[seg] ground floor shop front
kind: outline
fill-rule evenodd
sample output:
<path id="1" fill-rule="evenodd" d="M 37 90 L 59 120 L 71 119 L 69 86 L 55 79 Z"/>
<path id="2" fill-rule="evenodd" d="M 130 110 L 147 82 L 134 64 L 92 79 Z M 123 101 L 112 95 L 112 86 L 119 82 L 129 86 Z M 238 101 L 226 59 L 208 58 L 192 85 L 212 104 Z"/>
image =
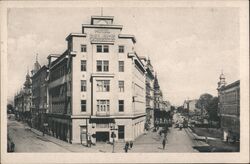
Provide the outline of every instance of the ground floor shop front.
<path id="1" fill-rule="evenodd" d="M 72 123 L 72 143 L 87 143 L 87 140 L 91 140 L 91 142 L 95 144 L 99 142 L 108 142 L 112 143 L 114 139 L 117 142 L 132 141 L 139 136 L 144 133 L 145 115 L 141 115 L 141 116 L 134 117 L 136 116 L 128 117 L 116 117 L 112 118 L 108 117 L 109 118 L 102 117 L 104 118 L 97 117 L 75 118 L 73 116 Z"/>
<path id="2" fill-rule="evenodd" d="M 64 116 L 48 115 L 48 127 L 46 127 L 46 132 L 50 135 L 62 140 L 72 143 L 76 143 L 87 144 L 87 141 L 91 141 L 94 144 L 101 142 L 112 143 L 113 141 L 117 142 L 132 141 L 136 139 L 139 136 L 144 133 L 145 119 L 145 115 L 134 116 L 122 117 L 106 117 L 84 116 Z"/>

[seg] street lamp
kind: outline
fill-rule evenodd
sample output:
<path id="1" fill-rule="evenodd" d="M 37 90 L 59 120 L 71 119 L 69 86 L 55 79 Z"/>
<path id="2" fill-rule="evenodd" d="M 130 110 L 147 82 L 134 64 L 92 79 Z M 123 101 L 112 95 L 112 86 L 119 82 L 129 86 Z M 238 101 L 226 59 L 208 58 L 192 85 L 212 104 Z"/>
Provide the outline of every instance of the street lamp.
<path id="1" fill-rule="evenodd" d="M 111 128 L 112 132 L 111 134 L 111 138 L 113 138 L 113 146 L 112 153 L 114 153 L 115 143 L 116 134 L 114 132 L 115 130 L 119 130 L 115 128 L 115 122 L 111 124 Z"/>

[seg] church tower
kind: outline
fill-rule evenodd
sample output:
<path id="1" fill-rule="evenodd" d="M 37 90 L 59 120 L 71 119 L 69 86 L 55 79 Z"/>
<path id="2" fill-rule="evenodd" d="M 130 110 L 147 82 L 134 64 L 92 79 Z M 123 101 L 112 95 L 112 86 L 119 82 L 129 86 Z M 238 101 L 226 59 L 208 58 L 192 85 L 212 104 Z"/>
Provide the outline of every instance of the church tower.
<path id="1" fill-rule="evenodd" d="M 38 61 L 38 54 L 36 54 L 36 62 L 34 63 L 34 67 L 32 71 L 31 70 L 32 76 L 37 72 L 38 72 L 38 71 L 41 67 L 41 66 Z"/>
<path id="2" fill-rule="evenodd" d="M 31 78 L 29 74 L 29 71 L 27 71 L 26 78 L 24 85 L 24 89 L 30 89 L 32 84 L 31 82 Z"/>
<path id="3" fill-rule="evenodd" d="M 219 89 L 224 86 L 226 85 L 225 76 L 223 73 L 224 72 L 222 72 L 219 78 L 220 80 L 218 83 L 218 88 L 216 89 Z"/>
<path id="4" fill-rule="evenodd" d="M 155 76 L 154 85 L 154 90 L 159 90 L 160 88 L 157 77 L 157 73 Z"/>

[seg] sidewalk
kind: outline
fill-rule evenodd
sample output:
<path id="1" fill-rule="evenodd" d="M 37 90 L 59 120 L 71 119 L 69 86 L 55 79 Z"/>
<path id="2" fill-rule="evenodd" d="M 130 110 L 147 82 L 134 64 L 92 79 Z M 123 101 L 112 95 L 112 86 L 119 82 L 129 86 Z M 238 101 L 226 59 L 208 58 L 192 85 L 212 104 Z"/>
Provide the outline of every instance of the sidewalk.
<path id="1" fill-rule="evenodd" d="M 203 152 L 238 152 L 239 150 L 239 143 L 231 144 L 225 142 L 218 138 L 208 137 L 204 136 L 200 136 L 196 134 L 189 128 L 186 130 L 193 135 L 195 142 L 196 140 L 197 145 L 195 147 L 198 151 Z M 207 143 L 205 142 L 207 139 Z M 202 144 L 203 143 L 205 144 Z"/>

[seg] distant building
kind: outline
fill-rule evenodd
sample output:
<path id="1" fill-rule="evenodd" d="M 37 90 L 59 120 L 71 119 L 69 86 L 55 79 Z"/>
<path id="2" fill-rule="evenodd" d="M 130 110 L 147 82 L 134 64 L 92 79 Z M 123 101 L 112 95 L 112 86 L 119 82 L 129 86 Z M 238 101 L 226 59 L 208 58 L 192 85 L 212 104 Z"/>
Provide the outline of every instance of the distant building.
<path id="1" fill-rule="evenodd" d="M 161 90 L 160 87 L 158 80 L 157 75 L 155 75 L 154 82 L 154 126 L 155 126 L 161 122 L 161 116 L 160 116 L 156 113 L 160 113 L 160 111 L 163 111 L 163 95 Z"/>
<path id="2" fill-rule="evenodd" d="M 163 110 L 167 111 L 167 112 L 171 110 L 171 103 L 168 101 L 163 101 Z"/>
<path id="3" fill-rule="evenodd" d="M 239 140 L 240 136 L 240 82 L 239 80 L 227 85 L 226 84 L 225 77 L 223 73 L 220 76 L 220 80 L 218 83 L 218 89 L 217 87 L 218 93 L 219 102 L 218 106 L 219 106 L 218 114 L 220 118 L 221 122 L 221 128 L 223 132 L 223 138 L 224 140 L 231 139 Z"/>
<path id="4" fill-rule="evenodd" d="M 31 110 L 32 116 L 32 125 L 33 127 L 42 131 L 43 131 L 45 127 L 44 126 L 47 121 L 45 120 L 48 107 L 47 100 L 47 80 L 48 70 L 47 66 L 44 65 L 44 66 L 40 68 L 41 67 L 37 60 L 33 71 L 32 72 L 33 74 L 31 78 L 32 80 L 32 106 Z M 37 67 L 38 65 L 40 66 L 38 67 Z"/>
<path id="5" fill-rule="evenodd" d="M 146 82 L 145 80 L 146 86 L 146 122 L 145 127 L 146 129 L 150 129 L 154 127 L 154 74 L 153 65 L 152 67 L 150 59 L 146 59 L 145 57 L 140 57 L 141 60 L 145 66 L 146 70 Z"/>
<path id="6" fill-rule="evenodd" d="M 185 100 L 183 106 L 184 110 L 187 110 L 189 113 L 190 114 L 192 115 L 200 113 L 200 109 L 196 108 L 196 104 L 198 100 L 196 99 L 192 99 L 194 100 Z"/>
<path id="7" fill-rule="evenodd" d="M 24 87 L 16 94 L 14 98 L 14 102 L 16 113 L 16 117 L 19 119 L 27 122 L 30 123 L 31 119 L 31 113 L 30 109 L 32 104 L 31 97 L 32 93 L 31 88 L 31 79 L 28 71 L 27 73 L 25 83 L 24 82 Z"/>
<path id="8" fill-rule="evenodd" d="M 146 71 L 143 64 L 134 49 L 136 41 L 134 35 L 121 34 L 122 26 L 113 24 L 113 17 L 109 16 L 91 16 L 91 23 L 82 25 L 82 33 L 71 33 L 66 39 L 68 43 L 68 48 L 62 55 L 58 56 L 53 55 L 48 57 L 49 63 L 48 67 L 49 71 L 48 92 L 49 95 L 48 128 L 52 135 L 63 140 L 74 143 L 86 142 L 86 138 L 91 138 L 92 142 L 106 141 L 113 142 L 111 134 L 114 132 L 116 136 L 115 140 L 120 141 L 126 141 L 133 140 L 143 133 L 146 113 L 145 110 L 146 106 L 145 101 L 145 75 Z"/>

